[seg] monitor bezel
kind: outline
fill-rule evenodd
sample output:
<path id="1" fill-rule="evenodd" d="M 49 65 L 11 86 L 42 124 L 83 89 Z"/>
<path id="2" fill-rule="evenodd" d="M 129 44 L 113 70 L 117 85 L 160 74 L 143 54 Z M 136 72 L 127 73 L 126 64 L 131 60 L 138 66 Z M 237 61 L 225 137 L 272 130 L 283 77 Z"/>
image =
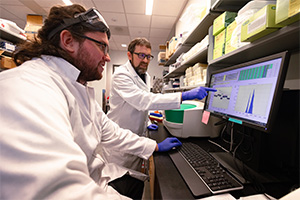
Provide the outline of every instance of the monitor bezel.
<path id="1" fill-rule="evenodd" d="M 231 121 L 236 123 L 235 120 L 239 121 L 238 122 L 238 123 L 242 122 L 241 126 L 242 125 L 256 129 L 267 133 L 271 132 L 274 123 L 276 118 L 276 115 L 278 111 L 281 98 L 286 75 L 289 62 L 289 52 L 287 51 L 286 51 L 274 54 L 253 60 L 228 67 L 218 70 L 214 71 L 211 73 L 209 78 L 208 87 L 211 87 L 211 80 L 213 75 L 224 72 L 252 65 L 271 60 L 278 58 L 282 58 L 282 61 L 280 67 L 279 74 L 274 93 L 274 97 L 271 106 L 269 116 L 267 122 L 265 126 L 260 124 L 254 123 L 249 120 L 242 118 L 239 117 L 226 115 L 218 112 L 213 112 L 209 110 L 208 109 L 208 97 L 206 97 L 203 111 L 207 111 L 211 114 L 217 117 L 219 117 L 225 120 L 229 120 L 230 117 Z"/>

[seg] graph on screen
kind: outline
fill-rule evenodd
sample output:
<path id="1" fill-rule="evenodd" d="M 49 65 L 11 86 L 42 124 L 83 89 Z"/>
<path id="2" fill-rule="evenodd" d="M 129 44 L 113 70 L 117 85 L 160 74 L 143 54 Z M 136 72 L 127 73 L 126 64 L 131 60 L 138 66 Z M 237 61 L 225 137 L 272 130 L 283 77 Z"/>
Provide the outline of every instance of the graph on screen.
<path id="1" fill-rule="evenodd" d="M 264 84 L 260 85 L 248 85 L 240 86 L 237 92 L 237 98 L 235 106 L 235 111 L 242 113 L 252 114 L 256 115 L 265 116 L 266 112 L 266 110 L 268 107 L 269 102 L 270 94 L 272 90 L 272 84 Z"/>
<path id="2" fill-rule="evenodd" d="M 233 87 L 219 87 L 221 88 L 216 88 L 217 90 L 218 91 L 214 93 L 214 96 L 212 104 L 213 107 L 224 109 L 227 109 L 229 104 L 232 88 Z"/>

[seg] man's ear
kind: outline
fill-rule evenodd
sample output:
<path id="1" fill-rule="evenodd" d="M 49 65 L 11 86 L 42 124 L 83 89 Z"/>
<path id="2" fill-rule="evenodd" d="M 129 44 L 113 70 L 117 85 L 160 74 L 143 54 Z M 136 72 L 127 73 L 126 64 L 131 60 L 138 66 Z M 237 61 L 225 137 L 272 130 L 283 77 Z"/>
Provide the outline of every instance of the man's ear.
<path id="1" fill-rule="evenodd" d="M 77 49 L 79 44 L 78 41 L 74 40 L 74 38 L 71 33 L 67 30 L 63 30 L 62 32 L 61 30 L 60 37 L 60 44 L 61 48 L 65 50 L 66 51 L 71 54 L 75 52 Z"/>
<path id="2" fill-rule="evenodd" d="M 129 60 L 132 61 L 132 54 L 128 51 L 127 50 L 127 55 Z"/>

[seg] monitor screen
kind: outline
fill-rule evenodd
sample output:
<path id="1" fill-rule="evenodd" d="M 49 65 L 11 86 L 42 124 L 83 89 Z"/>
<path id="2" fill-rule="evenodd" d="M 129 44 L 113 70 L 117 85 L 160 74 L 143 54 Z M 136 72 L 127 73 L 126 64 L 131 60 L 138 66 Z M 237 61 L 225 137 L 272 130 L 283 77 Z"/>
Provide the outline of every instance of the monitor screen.
<path id="1" fill-rule="evenodd" d="M 230 121 L 255 128 L 267 132 L 269 131 L 276 116 L 274 116 L 278 107 L 288 65 L 288 53 L 286 52 L 276 54 L 245 63 L 237 65 L 213 72 L 210 77 L 209 83 L 209 87 L 217 89 L 217 92 L 210 92 L 206 99 L 204 109 L 215 115 L 222 117 Z"/>

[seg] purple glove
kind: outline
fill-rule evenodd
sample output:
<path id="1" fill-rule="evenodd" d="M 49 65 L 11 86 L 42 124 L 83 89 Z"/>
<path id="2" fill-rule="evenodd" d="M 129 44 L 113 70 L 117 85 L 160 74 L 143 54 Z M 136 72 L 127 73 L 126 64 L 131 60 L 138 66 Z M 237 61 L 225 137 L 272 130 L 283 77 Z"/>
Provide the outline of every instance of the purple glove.
<path id="1" fill-rule="evenodd" d="M 182 144 L 177 138 L 173 137 L 169 137 L 167 138 L 163 141 L 159 143 L 158 144 L 158 151 L 161 152 L 169 151 L 170 150 L 174 147 L 181 146 Z"/>
<path id="2" fill-rule="evenodd" d="M 211 88 L 203 87 L 199 87 L 185 92 L 182 92 L 182 98 L 183 102 L 184 100 L 188 100 L 199 99 L 200 100 L 207 96 L 207 91 L 217 92 L 216 91 L 218 90 Z"/>
<path id="3" fill-rule="evenodd" d="M 150 130 L 157 130 L 158 128 L 159 127 L 155 124 L 150 124 L 147 128 Z"/>

